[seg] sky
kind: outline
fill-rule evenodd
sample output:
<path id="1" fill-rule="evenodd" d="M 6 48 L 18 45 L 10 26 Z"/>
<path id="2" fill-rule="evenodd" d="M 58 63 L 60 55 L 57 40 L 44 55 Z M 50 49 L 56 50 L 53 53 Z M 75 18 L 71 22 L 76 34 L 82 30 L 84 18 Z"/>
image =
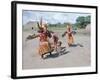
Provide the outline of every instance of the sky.
<path id="1" fill-rule="evenodd" d="M 91 14 L 87 13 L 77 13 L 73 12 L 75 13 L 65 12 L 67 13 L 63 12 L 50 12 L 46 11 L 48 12 L 44 11 L 37 11 L 27 10 L 23 10 L 22 19 L 23 17 L 23 25 L 28 23 L 30 21 L 40 21 L 41 17 L 42 17 L 44 23 L 56 24 L 57 23 L 67 23 L 65 22 L 75 23 L 77 18 L 77 17 L 82 16 L 87 16 Z"/>

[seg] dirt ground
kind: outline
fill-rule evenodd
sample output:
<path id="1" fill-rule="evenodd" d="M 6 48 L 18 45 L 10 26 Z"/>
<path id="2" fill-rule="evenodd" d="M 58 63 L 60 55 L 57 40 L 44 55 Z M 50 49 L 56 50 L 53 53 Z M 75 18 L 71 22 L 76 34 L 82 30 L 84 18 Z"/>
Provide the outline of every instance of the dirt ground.
<path id="1" fill-rule="evenodd" d="M 47 57 L 46 59 L 42 59 L 38 53 L 39 41 L 38 37 L 37 39 L 29 40 L 27 42 L 26 38 L 30 33 L 26 31 L 23 31 L 23 41 L 22 48 L 23 46 L 22 55 L 22 68 L 25 69 L 35 69 L 50 68 L 55 68 L 70 67 L 77 67 L 90 66 L 91 64 L 90 65 L 91 61 L 91 54 L 90 50 L 91 52 L 90 48 L 91 50 L 90 43 L 90 35 L 79 34 L 77 33 L 74 35 L 75 45 L 71 47 L 69 47 L 67 46 L 67 42 L 66 37 L 62 38 L 61 36 L 60 39 L 62 42 L 62 47 L 67 47 L 65 48 L 66 50 L 64 52 L 59 55 L 60 54 L 55 53 L 51 55 L 46 55 Z M 59 34 L 61 34 L 60 32 Z"/>

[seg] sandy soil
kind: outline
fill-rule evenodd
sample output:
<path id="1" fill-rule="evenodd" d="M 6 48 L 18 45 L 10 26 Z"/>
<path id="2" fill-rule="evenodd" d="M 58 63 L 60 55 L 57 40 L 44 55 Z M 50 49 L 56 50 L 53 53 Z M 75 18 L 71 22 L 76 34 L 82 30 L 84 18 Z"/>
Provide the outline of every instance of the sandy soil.
<path id="1" fill-rule="evenodd" d="M 26 41 L 26 37 L 31 33 L 25 32 L 23 32 L 23 48 L 22 57 L 23 55 L 22 60 L 22 68 L 25 69 L 34 69 L 49 68 L 58 68 L 62 67 L 60 68 L 65 67 L 75 67 L 88 66 L 92 65 L 89 63 L 91 63 L 91 59 L 89 58 L 91 58 L 90 49 L 90 36 L 88 35 L 84 35 L 80 34 L 82 35 L 77 34 L 74 36 L 75 40 L 75 44 L 77 44 L 71 47 L 69 47 L 68 48 L 67 43 L 66 37 L 62 38 L 60 36 L 60 41 L 61 39 L 63 43 L 62 46 L 66 46 L 66 50 L 62 53 L 59 56 L 57 53 L 53 54 L 51 55 L 53 56 L 47 55 L 47 58 L 46 59 L 42 59 L 38 53 L 37 50 L 38 52 L 37 48 L 38 49 L 39 42 L 38 38 L 36 39 Z"/>

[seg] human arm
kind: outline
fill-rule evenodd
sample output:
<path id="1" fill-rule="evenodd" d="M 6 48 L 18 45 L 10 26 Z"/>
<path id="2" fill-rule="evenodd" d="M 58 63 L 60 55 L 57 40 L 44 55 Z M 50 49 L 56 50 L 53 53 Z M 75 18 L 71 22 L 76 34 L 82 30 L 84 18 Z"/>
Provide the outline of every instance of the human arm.
<path id="1" fill-rule="evenodd" d="M 35 38 L 39 37 L 39 35 L 33 34 L 34 35 L 29 35 L 26 39 L 30 40 Z"/>
<path id="2" fill-rule="evenodd" d="M 62 35 L 63 38 L 67 33 L 67 31 L 65 31 Z"/>

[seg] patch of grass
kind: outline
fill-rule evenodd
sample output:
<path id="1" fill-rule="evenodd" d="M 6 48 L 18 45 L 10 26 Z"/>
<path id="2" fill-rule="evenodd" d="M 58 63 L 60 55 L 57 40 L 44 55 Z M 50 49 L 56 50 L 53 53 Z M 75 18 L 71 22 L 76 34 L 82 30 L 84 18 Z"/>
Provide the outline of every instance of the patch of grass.
<path id="1" fill-rule="evenodd" d="M 66 27 L 48 27 L 48 31 L 49 30 L 56 32 L 59 32 L 66 31 Z"/>

